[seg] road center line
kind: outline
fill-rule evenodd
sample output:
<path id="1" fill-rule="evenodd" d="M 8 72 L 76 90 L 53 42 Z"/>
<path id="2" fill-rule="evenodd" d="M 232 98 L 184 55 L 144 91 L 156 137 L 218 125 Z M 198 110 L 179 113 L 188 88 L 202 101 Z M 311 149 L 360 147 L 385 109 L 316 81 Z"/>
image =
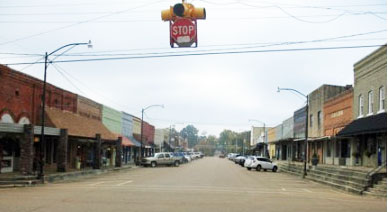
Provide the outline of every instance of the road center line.
<path id="1" fill-rule="evenodd" d="M 127 181 L 122 183 L 117 184 L 116 186 L 120 186 L 134 182 L 130 180 L 131 181 Z"/>
<path id="2" fill-rule="evenodd" d="M 99 185 L 105 183 L 105 181 L 101 181 L 103 182 L 92 183 L 94 184 L 89 184 L 89 186 L 94 186 Z"/>

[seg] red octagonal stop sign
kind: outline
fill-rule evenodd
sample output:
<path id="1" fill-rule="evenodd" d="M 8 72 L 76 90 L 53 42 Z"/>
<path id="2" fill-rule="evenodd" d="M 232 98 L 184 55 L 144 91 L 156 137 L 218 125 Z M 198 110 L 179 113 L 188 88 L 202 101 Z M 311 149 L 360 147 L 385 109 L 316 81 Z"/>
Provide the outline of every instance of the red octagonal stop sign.
<path id="1" fill-rule="evenodd" d="M 171 38 L 180 46 L 191 46 L 192 43 L 195 42 L 196 32 L 196 26 L 191 19 L 181 18 L 179 18 L 172 23 L 170 28 Z"/>

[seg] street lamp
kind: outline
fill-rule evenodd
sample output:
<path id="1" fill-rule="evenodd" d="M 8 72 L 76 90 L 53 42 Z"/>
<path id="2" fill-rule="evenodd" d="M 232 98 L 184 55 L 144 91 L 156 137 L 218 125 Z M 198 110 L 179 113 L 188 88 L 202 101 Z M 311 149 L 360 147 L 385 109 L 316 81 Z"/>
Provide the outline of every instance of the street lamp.
<path id="1" fill-rule="evenodd" d="M 139 161 L 140 163 L 143 156 L 142 152 L 143 146 L 143 121 L 144 111 L 145 111 L 150 108 L 153 107 L 160 107 L 164 108 L 164 105 L 151 105 L 147 107 L 142 109 L 142 113 L 141 126 L 141 134 L 140 149 Z"/>
<path id="2" fill-rule="evenodd" d="M 304 170 L 302 178 L 303 177 L 304 179 L 307 174 L 307 162 L 308 144 L 308 120 L 309 102 L 309 96 L 304 94 L 301 92 L 297 90 L 290 88 L 279 88 L 279 86 L 277 92 L 280 92 L 281 90 L 285 90 L 289 91 L 294 92 L 306 98 L 306 106 L 305 110 L 306 112 L 305 129 L 305 148 L 304 165 Z"/>
<path id="3" fill-rule="evenodd" d="M 265 135 L 265 129 L 266 131 L 265 126 L 266 126 L 264 122 L 254 119 L 249 119 L 250 122 L 258 122 L 263 124 L 263 128 L 264 132 L 263 141 L 265 143 L 266 136 Z M 266 148 L 266 152 L 264 153 L 267 157 L 269 156 L 268 149 L 268 145 Z"/>
<path id="4" fill-rule="evenodd" d="M 46 92 L 46 88 L 47 70 L 49 63 L 52 63 L 57 57 L 61 56 L 64 52 L 61 54 L 56 56 L 53 60 L 48 63 L 48 57 L 61 50 L 68 47 L 72 46 L 74 47 L 80 45 L 87 45 L 89 49 L 93 47 L 92 46 L 90 39 L 89 42 L 85 43 L 73 43 L 65 45 L 57 49 L 50 53 L 45 52 L 45 58 L 44 75 L 43 90 L 42 99 L 41 120 L 41 128 L 40 149 L 40 166 L 39 170 L 38 179 L 41 179 L 43 183 L 44 181 L 44 162 L 45 140 L 44 130 L 45 124 L 45 106 Z"/>

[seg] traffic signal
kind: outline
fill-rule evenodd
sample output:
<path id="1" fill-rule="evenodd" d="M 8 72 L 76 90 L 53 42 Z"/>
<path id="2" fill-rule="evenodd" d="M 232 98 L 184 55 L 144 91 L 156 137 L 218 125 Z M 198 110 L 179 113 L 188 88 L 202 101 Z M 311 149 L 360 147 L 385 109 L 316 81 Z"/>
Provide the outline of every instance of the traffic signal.
<path id="1" fill-rule="evenodd" d="M 205 8 L 195 8 L 192 4 L 186 3 L 179 3 L 172 6 L 170 6 L 170 9 L 164 10 L 161 12 L 161 17 L 163 21 L 168 21 L 175 20 L 176 17 L 188 18 L 195 19 L 206 19 L 206 13 Z"/>

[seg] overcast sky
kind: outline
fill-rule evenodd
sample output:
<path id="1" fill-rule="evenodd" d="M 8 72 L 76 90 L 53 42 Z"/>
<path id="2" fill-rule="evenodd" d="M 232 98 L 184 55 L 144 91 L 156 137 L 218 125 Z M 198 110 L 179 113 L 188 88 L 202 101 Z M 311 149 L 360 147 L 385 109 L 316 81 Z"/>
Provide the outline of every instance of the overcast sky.
<path id="1" fill-rule="evenodd" d="M 69 0 L 65 1 L 51 0 L 0 0 L 0 64 L 43 61 L 42 56 L 18 54 L 43 54 L 54 50 L 68 43 L 93 41 L 93 49 L 78 45 L 54 60 L 121 57 L 156 56 L 169 54 L 180 55 L 188 52 L 203 53 L 332 47 L 381 45 L 386 43 L 386 1 L 380 0 L 313 0 L 278 0 L 274 1 L 250 0 L 199 0 L 187 1 L 197 7 L 206 7 L 207 20 L 198 20 L 198 48 L 171 49 L 169 45 L 169 23 L 161 20 L 160 11 L 182 1 L 160 0 Z M 252 125 L 261 126 L 260 122 L 248 122 L 249 118 L 259 120 L 273 127 L 292 116 L 294 111 L 306 104 L 304 98 L 288 92 L 277 93 L 277 86 L 297 89 L 306 94 L 324 84 L 344 85 L 353 83 L 353 65 L 378 47 L 366 48 L 312 51 L 261 52 L 241 54 L 230 54 L 172 57 L 165 57 L 85 62 L 57 63 L 48 67 L 48 82 L 106 105 L 141 117 L 141 108 L 156 104 L 164 104 L 165 108 L 149 108 L 144 119 L 159 128 L 175 124 L 178 130 L 188 124 L 193 124 L 203 133 L 218 135 L 224 128 L 239 131 L 249 130 Z M 43 64 L 30 65 L 13 65 L 9 67 L 43 79 Z M 295 44 L 287 42 L 302 42 Z"/>

